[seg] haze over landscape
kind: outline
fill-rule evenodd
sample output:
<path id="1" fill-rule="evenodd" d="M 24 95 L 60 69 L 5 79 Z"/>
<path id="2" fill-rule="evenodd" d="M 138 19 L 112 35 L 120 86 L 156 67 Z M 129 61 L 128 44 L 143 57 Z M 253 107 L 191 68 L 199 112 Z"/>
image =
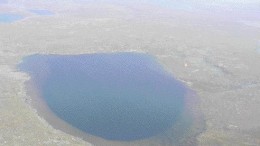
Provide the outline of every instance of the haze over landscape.
<path id="1" fill-rule="evenodd" d="M 260 16 L 260 0 L 193 0 L 189 1 L 181 0 L 42 0 L 0 0 L 0 145 L 6 146 L 19 145 L 23 146 L 48 145 L 67 145 L 130 146 L 260 146 Z M 84 114 L 95 117 L 98 121 L 90 122 L 86 117 L 82 118 L 91 124 L 85 125 L 72 118 L 82 119 L 80 115 L 70 118 L 76 111 L 84 111 Z M 66 112 L 56 112 L 66 103 L 74 106 L 73 99 L 78 99 L 78 105 L 74 111 L 70 109 Z M 18 66 L 26 62 L 26 57 L 37 56 L 30 62 L 34 66 L 28 70 L 20 70 Z M 65 57 L 83 57 L 74 60 L 76 68 L 66 68 L 58 71 L 58 67 L 71 65 L 71 59 Z M 147 57 L 136 59 L 134 54 L 144 54 L 154 57 L 156 65 Z M 69 100 L 54 102 L 56 106 L 50 106 L 55 98 L 63 96 Z M 173 79 L 183 88 L 176 88 L 182 94 L 177 94 L 172 83 Z M 80 95 L 72 99 L 66 95 L 78 93 L 83 92 L 87 97 Z M 131 112 L 134 108 L 140 113 L 132 116 L 121 116 Z M 97 100 L 94 95 L 98 97 L 110 97 L 112 101 Z M 115 54 L 124 52 L 131 55 L 118 58 Z M 165 109 L 176 109 L 180 114 L 172 113 Z M 95 54 L 101 54 L 101 59 L 89 57 Z M 125 138 L 120 137 L 135 128 L 140 129 L 130 132 Z M 122 127 L 108 125 L 123 122 Z M 152 125 L 161 125 L 157 127 L 146 125 L 147 121 Z M 77 82 L 84 82 L 82 89 Z M 131 128 L 121 128 L 126 125 L 134 126 Z M 116 113 L 120 116 L 113 117 L 111 113 Z M 116 100 L 119 96 L 123 96 L 123 100 Z M 102 55 L 112 55 L 112 59 Z M 169 103 L 178 103 L 181 107 Z M 80 61 L 85 62 L 81 68 Z M 120 82 L 114 82 L 121 77 Z M 177 97 L 183 97 L 174 102 Z M 144 106 L 140 103 L 150 103 Z M 69 114 L 73 113 L 67 117 L 63 113 Z M 56 56 L 57 60 L 49 56 Z M 127 70 L 130 65 L 132 71 Z M 113 130 L 121 134 L 112 133 Z M 146 134 L 142 128 L 147 129 Z M 103 104 L 102 108 L 98 107 Z"/>

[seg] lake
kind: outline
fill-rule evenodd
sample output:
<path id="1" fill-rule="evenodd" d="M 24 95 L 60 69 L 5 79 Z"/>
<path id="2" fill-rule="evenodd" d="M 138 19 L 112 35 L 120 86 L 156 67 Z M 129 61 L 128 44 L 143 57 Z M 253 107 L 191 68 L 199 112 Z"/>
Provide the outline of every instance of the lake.
<path id="1" fill-rule="evenodd" d="M 19 66 L 19 69 L 29 74 L 36 90 L 40 91 L 40 97 L 45 101 L 48 107 L 56 116 L 77 129 L 86 133 L 106 140 L 115 141 L 132 141 L 144 139 L 160 135 L 173 127 L 184 116 L 182 115 L 187 110 L 186 105 L 186 97 L 188 90 L 181 82 L 175 79 L 172 75 L 165 71 L 155 58 L 147 54 L 141 53 L 99 53 L 97 54 L 67 55 L 43 55 L 37 54 L 26 57 Z M 183 131 L 178 132 L 183 133 Z"/>
<path id="2" fill-rule="evenodd" d="M 44 16 L 45 15 L 53 15 L 54 13 L 48 10 L 42 9 L 33 9 L 29 10 L 30 12 L 35 14 Z"/>
<path id="3" fill-rule="evenodd" d="M 0 0 L 0 5 L 3 4 L 7 4 L 9 2 L 6 0 Z"/>
<path id="4" fill-rule="evenodd" d="M 0 23 L 10 23 L 20 20 L 24 18 L 22 15 L 9 13 L 0 13 Z"/>
<path id="5" fill-rule="evenodd" d="M 259 55 L 260 53 L 260 48 L 257 48 L 256 51 Z"/>

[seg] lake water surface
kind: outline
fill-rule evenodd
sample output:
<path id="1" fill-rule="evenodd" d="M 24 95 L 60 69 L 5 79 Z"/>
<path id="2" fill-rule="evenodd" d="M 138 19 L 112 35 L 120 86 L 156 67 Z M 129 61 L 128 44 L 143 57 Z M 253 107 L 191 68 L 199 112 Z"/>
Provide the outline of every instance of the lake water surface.
<path id="1" fill-rule="evenodd" d="M 23 19 L 24 17 L 18 14 L 4 13 L 0 13 L 0 23 L 10 23 Z"/>
<path id="2" fill-rule="evenodd" d="M 163 70 L 162 66 L 150 55 L 139 53 L 102 53 L 98 54 L 72 55 L 40 55 L 38 54 L 26 57 L 19 66 L 21 70 L 27 72 L 30 76 L 37 90 L 39 90 L 43 99 L 46 103 L 49 109 L 58 117 L 74 127 L 88 134 L 108 140 L 123 141 L 130 141 L 144 139 L 156 136 L 172 128 L 183 117 L 182 115 L 186 110 L 186 101 L 185 97 L 188 91 L 186 87 L 184 86 L 167 72 Z"/>
<path id="3" fill-rule="evenodd" d="M 0 0 L 0 5 L 3 4 L 7 4 L 9 2 L 6 0 Z"/>
<path id="4" fill-rule="evenodd" d="M 29 10 L 29 11 L 35 14 L 44 16 L 49 15 L 53 15 L 54 13 L 48 10 L 42 9 L 33 9 Z"/>

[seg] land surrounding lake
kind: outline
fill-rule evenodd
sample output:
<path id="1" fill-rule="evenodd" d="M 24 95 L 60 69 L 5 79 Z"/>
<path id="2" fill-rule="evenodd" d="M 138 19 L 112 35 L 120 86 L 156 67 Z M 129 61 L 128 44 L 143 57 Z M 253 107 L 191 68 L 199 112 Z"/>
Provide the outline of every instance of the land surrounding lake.
<path id="1" fill-rule="evenodd" d="M 73 135 L 81 135 L 80 131 L 70 134 L 51 126 L 53 121 L 48 121 L 39 115 L 45 115 L 32 106 L 33 98 L 25 83 L 30 79 L 29 75 L 18 70 L 17 65 L 22 62 L 23 58 L 35 54 L 51 54 L 68 55 L 121 52 L 130 52 L 147 53 L 156 57 L 158 61 L 167 71 L 197 94 L 198 100 L 194 101 L 199 106 L 189 106 L 191 111 L 201 111 L 203 116 L 196 112 L 194 117 L 198 117 L 197 122 L 204 118 L 205 128 L 202 133 L 196 133 L 194 141 L 178 138 L 182 145 L 216 146 L 260 145 L 260 97 L 260 71 L 259 67 L 260 61 L 258 50 L 259 46 L 260 30 L 257 23 L 259 19 L 258 3 L 246 4 L 226 5 L 222 3 L 208 6 L 199 3 L 181 4 L 176 8 L 167 6 L 173 3 L 160 4 L 144 1 L 140 2 L 134 1 L 104 1 L 100 2 L 88 1 L 58 1 L 54 3 L 50 1 L 17 1 L 0 1 L 0 8 L 1 14 L 7 13 L 18 14 L 24 16 L 22 20 L 6 23 L 0 23 L 0 141 L 0 145 L 25 145 L 29 146 L 40 145 L 89 145 L 98 139 L 90 136 L 90 141 L 85 140 Z M 171 146 L 172 139 L 162 139 L 157 137 L 149 142 L 157 146 Z M 47 10 L 55 14 L 46 17 L 33 14 L 29 11 L 33 9 Z M 103 141 L 99 139 L 101 145 L 122 145 L 122 143 Z M 147 140 L 132 143 L 132 145 L 147 145 Z M 191 133 L 202 126 L 189 128 Z M 60 127 L 69 127 L 59 120 Z M 44 104 L 42 108 L 46 112 Z"/>

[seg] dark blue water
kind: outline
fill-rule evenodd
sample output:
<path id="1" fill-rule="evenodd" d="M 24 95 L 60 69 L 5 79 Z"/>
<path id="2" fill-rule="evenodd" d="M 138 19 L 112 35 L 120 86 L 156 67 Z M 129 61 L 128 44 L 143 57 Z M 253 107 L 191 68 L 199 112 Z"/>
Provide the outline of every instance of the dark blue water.
<path id="1" fill-rule="evenodd" d="M 18 14 L 4 13 L 0 13 L 0 23 L 10 23 L 23 19 L 24 17 Z"/>
<path id="2" fill-rule="evenodd" d="M 29 11 L 31 12 L 38 15 L 53 15 L 54 13 L 48 10 L 42 9 L 33 9 Z"/>
<path id="3" fill-rule="evenodd" d="M 159 63 L 151 56 L 146 54 L 132 53 L 112 53 L 108 54 L 70 55 L 33 55 L 25 58 L 19 68 L 23 71 L 29 73 L 38 90 L 42 93 L 42 96 L 51 110 L 59 117 L 75 127 L 89 134 L 111 140 L 128 141 L 146 138 L 159 134 L 172 127 L 175 123 L 183 109 L 186 90 L 179 81 L 175 80 L 169 73 L 165 72 Z"/>

